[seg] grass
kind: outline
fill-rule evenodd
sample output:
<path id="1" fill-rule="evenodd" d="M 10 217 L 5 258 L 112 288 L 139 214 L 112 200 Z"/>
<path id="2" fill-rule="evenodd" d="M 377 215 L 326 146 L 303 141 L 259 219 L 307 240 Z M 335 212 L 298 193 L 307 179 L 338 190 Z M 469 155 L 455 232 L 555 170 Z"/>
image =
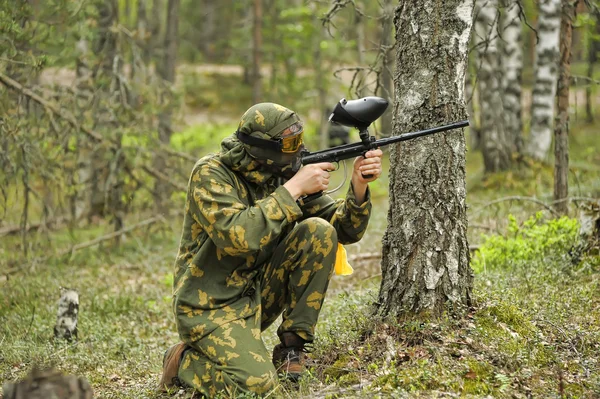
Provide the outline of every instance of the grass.
<path id="1" fill-rule="evenodd" d="M 371 305 L 376 299 L 380 281 L 378 261 L 355 261 L 355 275 L 334 278 L 318 324 L 315 352 L 310 356 L 309 373 L 296 389 L 285 384 L 271 397 L 445 397 L 450 396 L 511 398 L 542 397 L 595 398 L 600 390 L 600 287 L 598 256 L 591 256 L 572 262 L 569 257 L 556 258 L 534 273 L 502 267 L 478 273 L 475 280 L 475 305 L 462 320 L 448 315 L 438 319 L 415 318 L 394 322 L 376 322 L 371 315 Z M 118 248 L 111 242 L 78 251 L 70 257 L 57 258 L 55 251 L 100 235 L 109 228 L 101 223 L 71 232 L 33 233 L 28 238 L 28 258 L 23 257 L 20 237 L 2 237 L 0 244 L 0 382 L 22 380 L 35 365 L 53 366 L 65 373 L 83 376 L 92 384 L 96 398 L 163 398 L 153 391 L 158 381 L 163 350 L 178 340 L 170 305 L 173 264 L 182 222 L 177 218 L 128 235 Z M 541 207 L 537 203 L 515 200 L 489 204 L 495 198 L 511 196 L 532 196 L 550 203 L 552 188 L 552 168 L 546 164 L 529 162 L 519 169 L 483 178 L 479 153 L 468 152 L 467 165 L 470 243 L 482 243 L 481 232 L 505 234 L 509 214 L 515 215 L 519 225 Z M 598 197 L 600 176 L 597 135 L 594 126 L 574 126 L 571 143 L 572 195 Z M 53 332 L 60 286 L 76 289 L 80 295 L 79 340 L 73 344 L 53 339 Z M 377 211 L 362 242 L 348 247 L 349 255 L 379 251 L 387 217 L 386 179 L 372 187 Z M 274 326 L 263 335 L 268 348 L 273 346 L 276 340 Z M 342 172 L 336 172 L 334 179 L 342 181 Z M 544 221 L 552 215 L 542 209 Z M 175 395 L 183 399 L 188 393 Z"/>
<path id="2" fill-rule="evenodd" d="M 0 300 L 0 318 L 2 325 L 1 379 L 5 381 L 19 379 L 35 364 L 43 366 L 56 366 L 65 372 L 85 376 L 93 386 L 97 397 L 143 397 L 151 394 L 153 385 L 156 384 L 158 359 L 166 346 L 177 339 L 168 309 L 170 305 L 171 265 L 176 245 L 174 234 L 167 239 L 162 234 L 154 232 L 156 236 L 143 242 L 143 237 L 133 237 L 118 249 L 113 247 L 109 251 L 85 250 L 78 253 L 70 260 L 50 260 L 15 276 L 2 283 L 3 296 Z M 56 320 L 56 306 L 60 286 L 76 289 L 80 295 L 79 340 L 75 345 L 53 340 L 52 327 Z"/>

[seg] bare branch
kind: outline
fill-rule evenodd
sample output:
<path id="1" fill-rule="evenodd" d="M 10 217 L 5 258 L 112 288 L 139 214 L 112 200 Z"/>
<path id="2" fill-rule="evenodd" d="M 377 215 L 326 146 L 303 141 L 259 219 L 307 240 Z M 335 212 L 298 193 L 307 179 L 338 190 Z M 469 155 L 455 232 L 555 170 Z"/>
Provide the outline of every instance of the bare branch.
<path id="1" fill-rule="evenodd" d="M 177 189 L 183 191 L 187 191 L 187 186 L 173 181 L 172 179 L 165 175 L 161 172 L 156 170 L 151 167 L 143 165 L 142 169 L 152 176 L 159 180 L 165 181 L 167 183 Z"/>
<path id="2" fill-rule="evenodd" d="M 64 112 L 54 104 L 46 100 L 28 88 L 0 72 L 0 82 L 6 86 L 22 93 L 44 107 L 52 121 L 53 127 L 55 130 L 60 131 L 52 116 L 56 115 L 65 120 L 73 127 L 78 130 L 80 130 L 97 142 L 107 143 L 111 148 L 115 148 L 117 146 L 98 133 L 86 127 L 79 124 L 73 116 Z M 166 145 L 161 144 L 158 149 L 172 156 L 175 156 L 189 161 L 196 162 L 197 158 L 187 154 L 170 149 Z M 149 150 L 139 147 L 134 147 L 139 150 L 147 151 Z"/>
<path id="3" fill-rule="evenodd" d="M 103 236 L 97 238 L 93 240 L 78 244 L 67 250 L 60 252 L 58 256 L 61 257 L 68 254 L 72 254 L 76 251 L 82 249 L 93 246 L 100 243 L 120 236 L 136 229 L 143 227 L 148 226 L 157 222 L 163 222 L 166 220 L 160 215 L 154 217 L 128 227 Z"/>
<path id="4" fill-rule="evenodd" d="M 539 41 L 539 38 L 538 31 L 530 25 L 529 21 L 528 21 L 524 11 L 524 6 L 523 8 L 522 0 L 517 0 L 519 7 L 521 19 L 525 24 L 528 27 L 534 32 L 536 39 L 536 45 Z"/>
<path id="5" fill-rule="evenodd" d="M 37 230 L 41 228 L 47 229 L 46 228 L 58 226 L 64 221 L 64 217 L 59 217 L 59 218 L 45 222 L 40 222 L 26 225 L 24 230 L 27 232 L 34 230 Z M 7 235 L 13 235 L 18 233 L 22 231 L 22 226 L 6 226 L 0 230 L 0 237 Z"/>
<path id="6" fill-rule="evenodd" d="M 65 120 L 75 128 L 82 131 L 96 141 L 102 142 L 106 140 L 101 135 L 83 126 L 80 126 L 72 115 L 68 115 L 56 106 L 35 93 L 31 90 L 23 86 L 19 83 L 11 78 L 0 72 L 0 82 L 6 86 L 18 91 L 25 95 L 44 107 L 45 110 L 49 113 L 55 114 Z"/>
<path id="7" fill-rule="evenodd" d="M 533 202 L 540 205 L 554 215 L 558 217 L 560 216 L 553 208 L 542 201 L 532 197 L 514 196 L 508 196 L 510 197 L 505 197 L 497 199 L 487 203 L 480 207 L 476 209 L 472 212 L 473 215 L 480 213 L 484 209 L 492 205 L 503 202 L 510 201 L 526 201 Z"/>

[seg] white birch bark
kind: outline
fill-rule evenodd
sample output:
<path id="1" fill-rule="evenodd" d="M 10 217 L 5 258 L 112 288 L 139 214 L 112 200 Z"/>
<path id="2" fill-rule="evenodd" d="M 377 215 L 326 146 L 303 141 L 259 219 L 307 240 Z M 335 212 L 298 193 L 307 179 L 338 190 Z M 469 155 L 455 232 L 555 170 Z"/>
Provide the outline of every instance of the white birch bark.
<path id="1" fill-rule="evenodd" d="M 523 58 L 520 12 L 520 6 L 518 0 L 503 0 L 505 8 L 501 20 L 502 54 L 503 67 L 504 71 L 502 82 L 504 111 L 505 119 L 505 129 L 508 137 L 511 141 L 514 149 L 517 153 L 521 153 L 523 144 L 522 129 L 522 108 L 521 106 Z"/>
<path id="2" fill-rule="evenodd" d="M 560 0 L 539 0 L 539 14 L 538 31 L 539 41 L 536 46 L 536 57 L 534 69 L 534 84 L 532 96 L 530 135 L 526 152 L 535 159 L 542 160 L 547 156 L 552 142 L 554 111 L 554 106 L 558 76 L 559 39 L 560 27 L 560 16 L 561 4 Z"/>
<path id="3" fill-rule="evenodd" d="M 377 311 L 379 315 L 393 317 L 408 313 L 424 313 L 439 314 L 445 310 L 463 308 L 470 305 L 473 275 L 470 268 L 467 235 L 465 172 L 465 158 L 466 146 L 464 132 L 454 130 L 445 134 L 438 134 L 400 143 L 391 149 L 390 162 L 390 205 L 387 228 L 384 236 L 382 250 L 382 278 Z M 464 88 L 468 47 L 472 24 L 473 0 L 425 0 L 421 2 L 401 1 L 395 16 L 397 49 L 396 56 L 393 135 L 466 119 L 465 95 Z"/>
<path id="4" fill-rule="evenodd" d="M 512 144 L 507 136 L 505 125 L 505 114 L 502 99 L 502 89 L 501 80 L 502 70 L 499 49 L 498 23 L 499 19 L 498 0 L 477 0 L 477 15 L 475 25 L 475 32 L 478 44 L 477 48 L 479 63 L 478 76 L 479 96 L 481 108 L 480 113 L 480 119 L 481 148 L 486 172 L 496 172 L 510 168 Z"/>
<path id="5" fill-rule="evenodd" d="M 383 20 L 381 45 L 386 49 L 386 56 L 382 66 L 381 81 L 381 92 L 379 95 L 387 99 L 391 102 L 393 101 L 393 93 L 394 89 L 392 72 L 394 68 L 394 62 L 393 37 L 393 27 L 394 5 L 391 0 L 383 0 Z M 381 135 L 387 137 L 392 135 L 393 111 L 390 106 L 381 117 Z"/>

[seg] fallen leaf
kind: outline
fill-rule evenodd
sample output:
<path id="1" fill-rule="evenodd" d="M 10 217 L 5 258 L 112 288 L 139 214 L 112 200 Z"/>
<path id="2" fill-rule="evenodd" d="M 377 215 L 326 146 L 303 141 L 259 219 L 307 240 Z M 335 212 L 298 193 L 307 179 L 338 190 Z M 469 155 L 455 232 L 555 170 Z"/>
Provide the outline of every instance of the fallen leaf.
<path id="1" fill-rule="evenodd" d="M 472 370 L 470 370 L 465 374 L 465 378 L 470 379 L 476 379 L 477 377 L 476 373 Z"/>

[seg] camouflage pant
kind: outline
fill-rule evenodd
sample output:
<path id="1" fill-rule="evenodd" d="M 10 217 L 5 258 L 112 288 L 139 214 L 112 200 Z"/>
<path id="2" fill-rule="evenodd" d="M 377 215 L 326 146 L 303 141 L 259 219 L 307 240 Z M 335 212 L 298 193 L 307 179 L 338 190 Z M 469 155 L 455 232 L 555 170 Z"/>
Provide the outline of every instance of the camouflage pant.
<path id="1" fill-rule="evenodd" d="M 234 397 L 239 394 L 249 392 L 263 394 L 274 388 L 277 382 L 276 371 L 271 361 L 271 357 L 261 338 L 261 332 L 270 326 L 281 313 L 283 321 L 278 330 L 279 337 L 284 332 L 295 332 L 307 341 L 312 341 L 316 323 L 333 270 L 337 245 L 337 234 L 330 224 L 322 219 L 311 218 L 298 224 L 286 238 L 277 246 L 271 259 L 265 266 L 260 276 L 261 298 L 260 311 L 248 318 L 237 320 L 221 326 L 206 337 L 191 344 L 191 348 L 185 352 L 179 371 L 179 380 L 211 398 L 220 393 L 225 397 Z"/>

